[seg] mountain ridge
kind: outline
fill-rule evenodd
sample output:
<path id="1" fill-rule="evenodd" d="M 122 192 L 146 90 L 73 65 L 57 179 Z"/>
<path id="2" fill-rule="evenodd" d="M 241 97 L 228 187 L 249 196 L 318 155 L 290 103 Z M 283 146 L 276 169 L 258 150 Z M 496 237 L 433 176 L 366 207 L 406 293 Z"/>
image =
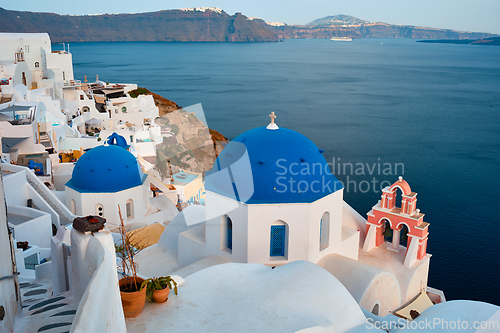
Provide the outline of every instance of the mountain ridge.
<path id="1" fill-rule="evenodd" d="M 350 15 L 338 14 L 339 15 L 328 16 L 321 18 L 315 20 L 305 25 L 307 26 L 332 25 L 358 24 L 360 24 L 369 23 L 369 22 Z"/>
<path id="2" fill-rule="evenodd" d="M 499 35 L 479 32 L 466 32 L 447 29 L 430 28 L 408 25 L 394 25 L 378 22 L 369 22 L 352 16 L 340 14 L 321 18 L 304 25 L 291 25 L 269 22 L 253 17 L 249 18 L 240 13 L 229 15 L 224 10 L 213 7 L 187 8 L 141 13 L 79 15 L 61 15 L 53 13 L 47 13 L 23 11 L 11 11 L 0 7 L 0 32 L 22 32 L 26 33 L 47 32 L 50 36 L 53 43 L 69 42 L 116 41 L 156 41 L 179 42 L 274 42 L 285 39 L 298 38 L 325 38 L 340 37 L 363 38 L 404 38 L 427 39 L 469 39 L 478 40 L 491 37 L 499 37 Z"/>
<path id="3" fill-rule="evenodd" d="M 240 14 L 230 15 L 222 11 L 207 10 L 203 11 L 180 9 L 134 14 L 68 15 L 49 13 L 10 11 L 0 7 L 0 32 L 22 32 L 26 33 L 39 32 L 46 32 L 50 35 L 52 42 L 127 41 L 174 41 L 178 42 L 197 41 L 236 42 L 255 42 L 278 41 L 276 33 L 268 28 L 263 20 L 248 20 L 246 16 Z"/>

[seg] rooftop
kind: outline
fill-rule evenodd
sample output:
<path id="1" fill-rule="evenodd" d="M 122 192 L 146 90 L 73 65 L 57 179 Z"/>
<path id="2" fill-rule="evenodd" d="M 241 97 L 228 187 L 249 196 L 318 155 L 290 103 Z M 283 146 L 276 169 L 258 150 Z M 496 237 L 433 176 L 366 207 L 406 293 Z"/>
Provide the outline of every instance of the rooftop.
<path id="1" fill-rule="evenodd" d="M 317 326 L 327 327 L 336 332 L 342 332 L 365 324 L 366 319 L 356 302 L 349 293 L 337 279 L 319 266 L 305 261 L 297 261 L 274 269 L 261 264 L 242 264 L 230 263 L 213 266 L 199 271 L 186 277 L 184 282 L 178 289 L 178 296 L 171 292 L 166 303 L 147 303 L 141 314 L 134 318 L 126 318 L 127 332 L 154 332 L 165 331 L 169 327 L 172 331 L 185 332 L 269 332 L 271 327 L 273 332 L 294 332 Z M 310 282 L 313 278 L 315 283 L 307 284 L 307 293 L 299 289 L 297 281 Z"/>
<path id="2" fill-rule="evenodd" d="M 188 184 L 198 177 L 200 176 L 200 175 L 188 172 L 182 171 L 172 176 L 174 180 L 174 185 L 184 185 Z"/>

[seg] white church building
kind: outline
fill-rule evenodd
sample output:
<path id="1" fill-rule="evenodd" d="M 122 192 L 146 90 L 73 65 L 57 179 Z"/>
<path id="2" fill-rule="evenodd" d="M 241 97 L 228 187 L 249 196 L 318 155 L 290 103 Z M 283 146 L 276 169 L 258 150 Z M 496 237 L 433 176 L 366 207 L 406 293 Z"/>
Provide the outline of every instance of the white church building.
<path id="1" fill-rule="evenodd" d="M 274 267 L 297 261 L 308 261 L 321 266 L 342 282 L 361 307 L 374 314 L 383 316 L 419 298 L 425 298 L 428 305 L 433 303 L 427 297 L 444 300 L 443 292 L 426 288 L 430 256 L 419 245 L 422 241 L 412 241 L 415 254 L 409 266 L 407 250 L 400 242 L 400 235 L 417 240 L 422 238 L 426 244 L 428 223 L 423 222 L 423 214 L 413 206 L 413 212 L 402 213 L 391 196 L 391 206 L 381 207 L 379 202 L 374 208 L 377 214 L 385 214 L 373 227 L 343 200 L 343 186 L 330 171 L 322 151 L 304 135 L 289 129 L 277 127 L 273 114 L 269 126 L 252 129 L 240 135 L 230 142 L 219 155 L 213 169 L 205 175 L 206 206 L 190 206 L 178 214 L 166 228 L 159 242 L 138 255 L 141 274 L 154 276 L 174 272 L 201 261 L 247 263 L 258 263 Z M 417 225 L 425 227 L 425 235 L 413 235 L 415 228 L 411 227 L 409 232 L 401 232 L 404 223 L 389 224 L 395 240 L 391 243 L 384 241 L 385 219 L 395 221 L 397 216 L 402 221 L 406 219 L 414 220 Z M 401 179 L 384 191 L 392 193 L 401 188 L 409 189 L 409 185 Z M 370 228 L 370 245 L 363 249 L 367 232 Z"/>
<path id="2" fill-rule="evenodd" d="M 91 149 L 82 155 L 75 164 L 70 178 L 65 185 L 64 197 L 66 205 L 75 216 L 83 216 L 92 215 L 105 217 L 110 229 L 120 224 L 119 206 L 125 225 L 134 224 L 138 227 L 158 222 L 163 223 L 166 217 L 171 215 L 171 211 L 176 210 L 173 201 L 166 210 L 160 198 L 152 198 L 150 183 L 157 184 L 151 175 L 143 172 L 140 164 L 136 157 L 125 148 L 115 144 L 105 144 Z M 175 195 L 175 190 L 164 193 L 168 196 L 172 197 L 171 192 Z"/>

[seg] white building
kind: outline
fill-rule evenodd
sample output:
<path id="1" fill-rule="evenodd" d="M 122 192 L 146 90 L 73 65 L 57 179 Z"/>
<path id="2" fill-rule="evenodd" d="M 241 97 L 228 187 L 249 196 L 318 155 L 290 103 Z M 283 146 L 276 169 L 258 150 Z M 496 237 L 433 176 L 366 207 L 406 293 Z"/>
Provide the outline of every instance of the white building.
<path id="1" fill-rule="evenodd" d="M 363 308 L 378 315 L 384 316 L 422 295 L 427 298 L 427 279 L 430 255 L 424 253 L 410 268 L 404 265 L 406 249 L 402 246 L 393 251 L 382 246 L 364 252 L 363 247 L 368 222 L 343 201 L 343 186 L 331 173 L 321 150 L 312 142 L 300 133 L 284 128 L 280 128 L 273 122 L 266 127 L 256 128 L 242 134 L 229 143 L 219 155 L 212 171 L 206 173 L 206 206 L 190 206 L 181 212 L 167 227 L 158 244 L 138 256 L 153 256 L 162 269 L 176 271 L 205 258 L 216 257 L 223 261 L 243 263 L 258 263 L 270 266 L 277 266 L 300 260 L 312 262 L 324 268 L 340 280 Z"/>
<path id="2" fill-rule="evenodd" d="M 150 205 L 149 200 L 151 196 L 150 184 L 147 180 L 148 175 L 143 173 L 137 160 L 130 152 L 123 148 L 115 145 L 104 145 L 93 148 L 80 157 L 73 170 L 71 179 L 66 183 L 65 192 L 66 205 L 76 215 L 80 216 L 93 215 L 105 217 L 109 225 L 120 225 L 119 206 L 125 224 L 137 222 L 148 224 L 156 222 L 163 223 L 161 211 L 148 209 Z"/>
<path id="3" fill-rule="evenodd" d="M 52 95 L 58 98 L 63 98 L 63 87 L 71 84 L 74 78 L 73 74 L 72 57 L 70 53 L 66 51 L 52 51 L 50 39 L 48 33 L 0 33 L 0 42 L 2 45 L 0 52 L 0 79 L 5 79 L 9 81 L 9 85 L 1 85 L 1 94 L 9 97 L 12 96 L 12 89 L 17 84 L 24 84 L 28 89 L 49 88 Z"/>

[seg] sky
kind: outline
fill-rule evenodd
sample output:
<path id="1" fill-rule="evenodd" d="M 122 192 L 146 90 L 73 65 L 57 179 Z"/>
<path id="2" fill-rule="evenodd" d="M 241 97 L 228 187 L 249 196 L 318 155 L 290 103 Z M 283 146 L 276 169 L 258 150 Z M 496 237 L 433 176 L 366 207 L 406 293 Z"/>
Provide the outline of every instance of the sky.
<path id="1" fill-rule="evenodd" d="M 45 12 L 78 15 L 88 14 L 146 12 L 189 7 L 218 7 L 224 10 L 229 14 L 240 12 L 249 17 L 259 17 L 269 22 L 283 22 L 289 24 L 306 24 L 316 19 L 331 15 L 344 14 L 354 16 L 364 20 L 384 23 L 452 29 L 463 31 L 486 32 L 500 34 L 500 20 L 497 16 L 500 12 L 500 0 L 341 0 L 257 0 L 249 1 L 227 0 L 173 0 L 169 1 L 153 0 L 144 1 L 130 0 L 92 0 L 78 1 L 56 0 L 45 1 L 35 0 L 5 2 L 1 7 L 10 10 Z"/>

